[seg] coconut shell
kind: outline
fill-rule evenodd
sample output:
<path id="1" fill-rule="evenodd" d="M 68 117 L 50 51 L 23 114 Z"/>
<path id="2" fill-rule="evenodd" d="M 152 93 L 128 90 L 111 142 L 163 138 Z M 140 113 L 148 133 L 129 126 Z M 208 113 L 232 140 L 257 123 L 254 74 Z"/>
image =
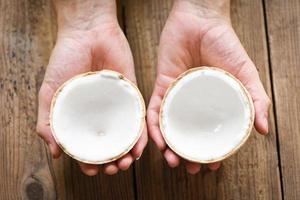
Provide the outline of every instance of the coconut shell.
<path id="1" fill-rule="evenodd" d="M 50 115 L 49 117 L 51 130 L 53 135 L 56 142 L 59 146 L 64 152 L 65 153 L 74 159 L 79 161 L 83 163 L 92 164 L 103 164 L 111 162 L 116 160 L 120 158 L 129 152 L 134 146 L 137 142 L 141 135 L 144 129 L 145 125 L 145 121 L 146 109 L 143 97 L 140 92 L 136 85 L 128 79 L 122 74 L 118 72 L 110 70 L 105 70 L 89 72 L 77 75 L 67 81 L 60 86 L 55 93 L 52 99 L 50 111 Z M 121 79 L 125 81 L 131 85 L 137 92 L 139 99 L 142 103 L 142 118 L 140 125 L 139 132 L 137 136 L 130 146 L 121 153 L 118 155 L 110 159 L 105 160 L 93 161 L 83 159 L 76 156 L 70 153 L 61 143 L 58 139 L 54 130 L 52 121 L 53 117 L 53 111 L 55 106 L 56 100 L 61 91 L 63 90 L 65 86 L 73 80 L 82 77 L 96 74 L 106 72 L 119 75 L 118 76 L 120 80 Z"/>
<path id="2" fill-rule="evenodd" d="M 240 147 L 243 146 L 249 137 L 252 129 L 253 127 L 254 119 L 254 115 L 255 115 L 253 102 L 251 97 L 249 93 L 242 83 L 230 73 L 223 70 L 219 68 L 213 67 L 202 66 L 202 67 L 191 68 L 180 75 L 171 83 L 166 92 L 162 101 L 161 108 L 160 106 L 159 120 L 160 130 L 162 134 L 164 139 L 169 147 L 173 151 L 181 157 L 191 162 L 207 164 L 205 163 L 213 163 L 221 161 L 227 158 L 237 152 Z M 247 103 L 250 107 L 250 124 L 246 131 L 246 132 L 240 143 L 228 153 L 221 157 L 213 159 L 207 160 L 200 160 L 192 158 L 188 155 L 183 154 L 183 153 L 178 151 L 175 146 L 172 145 L 168 140 L 165 133 L 162 116 L 163 108 L 164 107 L 166 98 L 170 92 L 178 82 L 180 80 L 187 75 L 191 73 L 200 70 L 215 70 L 220 72 L 227 76 L 228 76 L 235 80 L 239 85 L 242 92 L 246 95 L 247 99 Z"/>

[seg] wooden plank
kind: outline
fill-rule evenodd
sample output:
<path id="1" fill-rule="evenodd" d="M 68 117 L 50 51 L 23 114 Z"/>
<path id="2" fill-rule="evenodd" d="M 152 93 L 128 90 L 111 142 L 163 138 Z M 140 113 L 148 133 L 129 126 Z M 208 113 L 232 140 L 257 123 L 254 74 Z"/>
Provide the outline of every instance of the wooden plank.
<path id="1" fill-rule="evenodd" d="M 55 162 L 54 167 L 54 171 L 56 179 L 57 189 L 57 193 L 60 199 L 79 199 L 77 200 L 86 199 L 134 199 L 134 187 L 132 169 L 125 172 L 120 172 L 116 175 L 112 176 L 105 175 L 102 171 L 99 175 L 93 177 L 89 177 L 83 174 L 79 168 L 77 163 L 73 160 L 65 155 L 60 159 Z"/>
<path id="2" fill-rule="evenodd" d="M 52 28 L 49 5 L 47 1 L 6 1 L 2 0 L 0 4 L 0 81 L 1 88 L 0 97 L 0 117 L 0 153 L 1 157 L 0 168 L 0 199 L 56 199 L 55 184 L 54 179 L 48 165 L 50 161 L 45 148 L 44 144 L 35 133 L 35 128 L 37 108 L 37 94 L 40 81 L 40 77 L 43 73 L 52 45 L 52 35 L 48 31 Z"/>
<path id="3" fill-rule="evenodd" d="M 300 56 L 300 23 L 299 19 L 300 11 L 300 2 L 297 0 L 282 1 L 278 0 L 266 0 L 266 10 L 268 26 L 268 31 L 272 69 L 273 83 L 275 102 L 277 121 L 277 127 L 279 139 L 280 152 L 283 187 L 283 192 L 285 199 L 300 199 L 300 174 L 299 176 L 300 168 L 300 83 Z"/>
<path id="4" fill-rule="evenodd" d="M 140 161 L 136 165 L 136 171 L 137 195 L 139 199 L 214 199 L 218 198 L 223 199 L 281 199 L 275 132 L 273 112 L 271 110 L 270 125 L 270 134 L 266 137 L 261 136 L 253 131 L 252 135 L 248 142 L 236 155 L 225 161 L 222 168 L 217 172 L 211 172 L 204 167 L 201 173 L 195 176 L 188 175 L 182 166 L 176 169 L 170 169 L 166 164 L 157 148 L 150 142 Z M 147 0 L 127 0 L 125 6 L 125 20 L 127 36 L 132 49 L 135 60 L 137 79 L 141 90 L 148 103 L 152 91 L 155 78 L 155 70 L 157 49 L 159 40 L 159 35 L 161 31 L 172 5 L 172 1 Z M 246 49 L 260 71 L 260 75 L 269 94 L 271 94 L 269 71 L 264 24 L 264 19 L 262 2 L 258 0 L 249 1 L 245 0 L 239 1 L 232 1 L 232 15 L 233 25 Z"/>
<path id="5" fill-rule="evenodd" d="M 37 136 L 35 130 L 37 107 L 37 96 L 54 42 L 56 30 L 55 14 L 53 12 L 50 0 L 33 1 L 27 0 L 12 1 L 2 0 L 0 4 L 0 108 L 0 156 L 1 160 L 0 165 L 0 199 L 114 199 L 134 199 L 133 169 L 113 177 L 110 177 L 102 174 L 91 178 L 86 176 L 81 173 L 75 161 L 72 160 L 65 155 L 58 160 L 52 160 L 43 141 Z"/>
<path id="6" fill-rule="evenodd" d="M 244 199 L 281 199 L 280 175 L 279 173 L 278 158 L 276 142 L 276 129 L 273 109 L 271 107 L 269 114 L 269 134 L 266 136 L 259 135 L 256 131 L 252 131 L 252 135 L 248 144 L 248 146 L 242 147 L 246 150 L 244 155 L 241 151 L 237 156 L 243 162 L 239 162 L 238 165 L 231 169 L 238 168 L 237 177 L 247 176 L 239 187 L 243 192 L 237 197 Z M 258 69 L 260 77 L 267 92 L 269 97 L 272 98 L 270 74 L 270 67 L 268 63 L 268 57 L 265 22 L 263 10 L 263 3 L 261 0 L 249 1 L 245 0 L 241 1 L 237 0 L 233 0 L 231 10 L 233 26 L 242 43 Z M 234 187 L 234 185 L 239 185 L 240 181 L 239 179 L 236 184 L 229 183 L 223 185 L 229 187 Z"/>
<path id="7" fill-rule="evenodd" d="M 168 15 L 168 12 L 173 2 L 165 0 L 164 1 L 156 0 L 130 0 L 125 2 L 125 22 L 127 37 L 133 53 L 136 73 L 138 85 L 144 97 L 146 105 L 148 104 L 151 96 L 155 79 L 156 70 L 155 69 L 157 49 L 159 42 L 159 37 L 165 21 Z M 165 199 L 170 188 L 167 189 L 163 180 L 166 173 L 170 174 L 170 171 L 164 162 L 162 157 L 150 138 L 148 145 L 139 161 L 137 161 L 135 165 L 136 169 L 136 179 L 137 195 L 138 199 Z M 168 197 L 172 199 L 172 195 Z"/>

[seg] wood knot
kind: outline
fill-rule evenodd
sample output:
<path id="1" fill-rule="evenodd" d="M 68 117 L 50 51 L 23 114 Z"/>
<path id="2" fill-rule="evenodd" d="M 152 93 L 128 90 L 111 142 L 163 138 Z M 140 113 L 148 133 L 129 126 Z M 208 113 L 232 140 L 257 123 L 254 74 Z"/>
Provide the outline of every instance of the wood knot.
<path id="1" fill-rule="evenodd" d="M 29 182 L 26 184 L 25 188 L 26 194 L 28 199 L 33 200 L 38 200 L 43 199 L 44 195 L 44 192 L 42 184 L 37 180 L 33 178 L 30 178 Z"/>

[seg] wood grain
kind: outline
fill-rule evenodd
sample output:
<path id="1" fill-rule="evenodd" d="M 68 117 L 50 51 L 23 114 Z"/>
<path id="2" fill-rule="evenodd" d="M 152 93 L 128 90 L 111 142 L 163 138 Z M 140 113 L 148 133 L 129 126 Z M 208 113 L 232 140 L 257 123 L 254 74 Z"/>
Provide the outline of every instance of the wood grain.
<path id="1" fill-rule="evenodd" d="M 287 199 L 300 199 L 300 172 L 300 124 L 300 74 L 299 70 L 300 58 L 300 23 L 299 19 L 300 5 L 299 0 L 232 0 L 232 17 L 233 25 L 240 39 L 259 70 L 261 78 L 268 93 L 271 97 L 271 86 L 273 87 L 274 105 L 276 112 L 276 130 L 273 110 L 270 111 L 270 134 L 265 137 L 258 135 L 254 130 L 250 139 L 238 153 L 224 162 L 222 168 L 217 172 L 211 172 L 205 166 L 200 174 L 194 176 L 188 175 L 182 166 L 176 169 L 170 169 L 151 140 L 141 159 L 135 163 L 135 168 L 112 177 L 101 174 L 91 178 L 82 174 L 76 162 L 65 156 L 57 160 L 52 160 L 44 143 L 35 133 L 37 106 L 37 96 L 56 36 L 56 21 L 50 0 L 1 0 L 0 5 L 0 157 L 0 199 L 194 199 L 279 199 L 283 196 Z M 159 36 L 172 5 L 172 0 L 122 0 L 122 6 L 118 7 L 121 26 L 125 31 L 132 49 L 135 61 L 138 84 L 148 104 L 151 95 L 156 73 L 155 67 Z M 266 31 L 269 39 L 270 58 L 268 58 Z M 278 133 L 279 150 L 276 145 L 276 132 Z M 263 1 L 264 2 L 267 19 L 264 19 Z M 278 150 L 280 155 L 281 175 L 279 169 Z M 269 69 L 268 59 L 270 59 L 271 71 Z M 273 81 L 271 85 L 270 74 Z"/>
<path id="2" fill-rule="evenodd" d="M 281 197 L 275 132 L 273 112 L 271 110 L 270 125 L 270 134 L 266 137 L 261 136 L 254 132 L 245 146 L 236 155 L 225 161 L 220 171 L 216 172 L 211 172 L 204 168 L 201 173 L 195 176 L 188 175 L 182 166 L 176 169 L 170 169 L 166 164 L 157 148 L 150 142 L 147 149 L 141 159 L 136 165 L 137 198 L 142 199 L 250 199 L 280 199 Z M 127 0 L 125 4 L 125 24 L 127 36 L 132 49 L 135 60 L 137 79 L 147 103 L 150 98 L 155 78 L 155 71 L 157 48 L 159 40 L 159 36 L 173 2 L 165 0 L 166 1 L 153 0 L 149 1 L 133 0 Z M 252 1 L 242 0 L 244 1 L 232 1 L 232 15 L 233 25 L 250 56 L 257 66 L 264 84 L 270 96 L 271 92 L 264 20 L 262 1 L 258 0 Z"/>
<path id="3" fill-rule="evenodd" d="M 300 199 L 300 145 L 300 66 L 300 23 L 299 19 L 300 7 L 300 2 L 297 0 L 282 1 L 278 0 L 266 0 L 266 9 L 271 62 L 274 92 L 278 131 L 283 183 L 283 194 L 286 199 Z"/>
<path id="4" fill-rule="evenodd" d="M 138 85 L 144 97 L 146 105 L 148 104 L 153 89 L 156 73 L 155 66 L 160 33 L 168 16 L 168 12 L 172 5 L 172 1 L 148 0 L 127 0 L 124 5 L 125 7 L 125 24 L 127 37 L 133 53 L 136 73 Z M 136 179 L 137 195 L 138 199 L 164 199 L 169 189 L 165 185 L 163 181 L 165 174 L 170 172 L 161 155 L 151 140 L 150 140 L 140 160 L 136 162 Z"/>
<path id="5" fill-rule="evenodd" d="M 1 1 L 0 6 L 0 84 L 1 88 L 0 97 L 0 128 L 0 153 L 1 157 L 0 166 L 0 199 L 55 199 L 57 195 L 55 191 L 56 185 L 49 167 L 50 160 L 43 142 L 35 133 L 35 128 L 37 108 L 37 94 L 40 83 L 40 76 L 43 75 L 45 66 L 52 46 L 52 35 L 50 31 L 52 26 L 48 1 L 21 1 Z"/>
<path id="6" fill-rule="evenodd" d="M 115 200 L 124 199 L 134 199 L 134 187 L 133 180 L 132 169 L 125 172 L 120 172 L 114 176 L 110 176 L 103 174 L 103 171 L 94 177 L 89 177 L 83 174 L 79 168 L 77 163 L 66 155 L 58 160 L 55 160 L 54 169 L 57 185 L 57 191 L 59 199 L 69 199 L 71 200 L 76 199 L 80 200 L 85 199 L 117 199 Z"/>

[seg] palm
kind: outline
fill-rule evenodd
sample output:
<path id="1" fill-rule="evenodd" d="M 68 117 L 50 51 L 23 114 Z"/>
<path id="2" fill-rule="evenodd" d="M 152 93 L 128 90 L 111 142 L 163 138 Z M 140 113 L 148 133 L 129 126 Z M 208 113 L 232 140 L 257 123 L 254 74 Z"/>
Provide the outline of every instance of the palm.
<path id="1" fill-rule="evenodd" d="M 75 75 L 89 71 L 92 71 L 104 69 L 109 69 L 117 71 L 123 74 L 129 79 L 134 82 L 136 82 L 134 72 L 133 60 L 129 46 L 126 39 L 118 25 L 114 24 L 109 24 L 97 29 L 83 32 L 59 33 L 56 45 L 52 53 L 42 86 L 40 91 L 38 125 L 37 127 L 40 134 L 50 146 L 50 150 L 54 157 L 58 157 L 61 153 L 61 151 L 53 138 L 49 125 L 49 111 L 52 98 L 55 92 L 61 84 Z M 124 156 L 116 162 L 107 164 L 104 169 L 106 173 L 111 174 L 115 173 L 119 169 L 127 169 L 136 157 L 140 156 L 147 141 L 146 130 L 131 152 Z M 98 171 L 98 167 L 94 165 L 89 165 L 80 163 L 82 170 L 89 175 L 95 175 Z"/>
<path id="2" fill-rule="evenodd" d="M 125 74 L 130 79 L 135 82 L 134 69 L 132 56 L 127 42 L 122 32 L 118 26 L 114 25 L 108 25 L 105 27 L 101 27 L 101 29 L 97 29 L 87 32 L 86 31 L 82 32 L 81 31 L 70 33 L 63 33 L 59 34 L 57 42 L 51 56 L 45 77 L 45 82 L 53 87 L 56 87 L 65 81 L 77 74 L 93 70 L 110 69 L 118 71 Z"/>
<path id="3" fill-rule="evenodd" d="M 156 85 L 150 103 L 148 111 L 148 122 L 150 134 L 152 138 L 156 143 L 160 149 L 164 151 L 165 157 L 171 167 L 176 167 L 179 163 L 179 157 L 167 148 L 159 130 L 158 123 L 158 114 L 163 96 L 167 88 L 174 79 L 180 74 L 191 67 L 206 66 L 213 66 L 222 68 L 236 76 L 245 86 L 249 91 L 253 99 L 256 111 L 256 117 L 255 124 L 257 129 L 262 133 L 267 132 L 267 125 L 265 120 L 267 113 L 269 100 L 265 93 L 254 65 L 243 48 L 235 33 L 231 27 L 230 23 L 220 19 L 213 19 L 203 22 L 203 19 L 187 13 L 173 12 L 168 19 L 161 36 L 159 48 L 157 75 Z M 187 162 L 187 169 L 192 173 L 199 171 L 200 165 Z M 213 164 L 209 167 L 213 169 L 218 168 L 219 164 Z"/>

